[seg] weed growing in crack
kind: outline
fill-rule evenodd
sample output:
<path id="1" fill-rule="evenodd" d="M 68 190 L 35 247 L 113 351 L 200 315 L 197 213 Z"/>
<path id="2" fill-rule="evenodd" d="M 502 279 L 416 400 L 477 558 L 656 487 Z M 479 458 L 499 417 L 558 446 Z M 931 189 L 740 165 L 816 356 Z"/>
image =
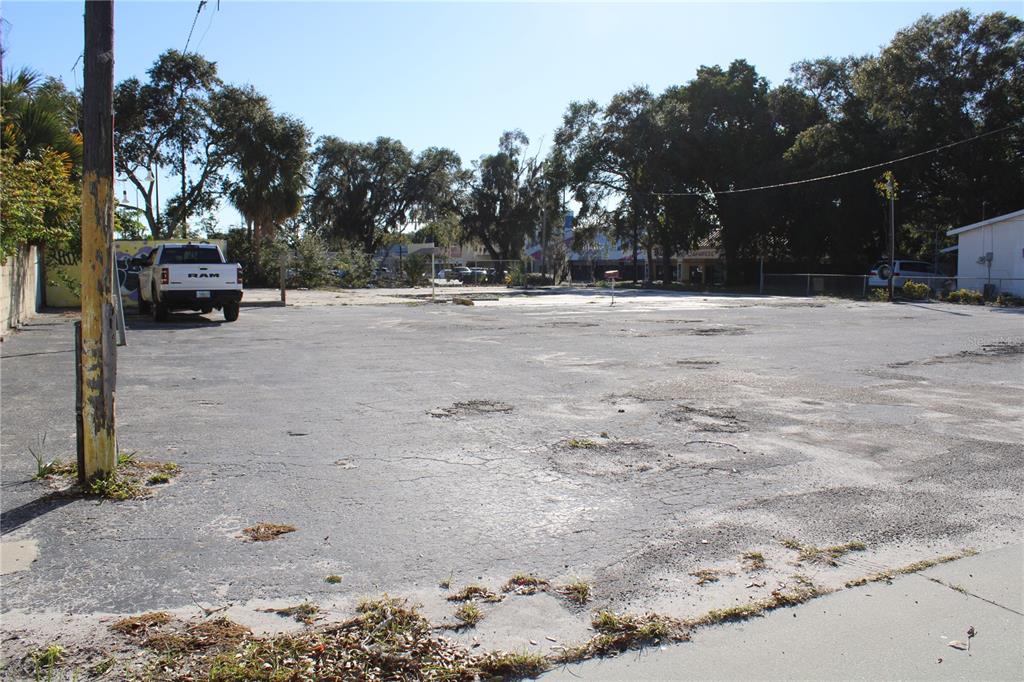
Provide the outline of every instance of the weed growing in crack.
<path id="1" fill-rule="evenodd" d="M 293 606 L 277 608 L 259 609 L 264 612 L 273 613 L 285 617 L 291 617 L 296 621 L 308 625 L 313 623 L 320 609 L 318 605 L 307 601 L 301 603 Z"/>
<path id="2" fill-rule="evenodd" d="M 473 627 L 479 623 L 484 617 L 484 613 L 474 602 L 467 602 L 460 605 L 454 612 L 454 616 L 464 627 Z"/>
<path id="3" fill-rule="evenodd" d="M 593 440 L 588 438 L 573 438 L 566 441 L 566 447 L 573 449 L 592 449 L 599 448 L 600 444 Z"/>
<path id="4" fill-rule="evenodd" d="M 688 641 L 689 633 L 684 623 L 676 619 L 651 613 L 645 615 L 619 614 L 609 611 L 601 611 L 594 615 L 591 625 L 598 634 L 585 643 L 562 651 L 553 658 L 556 663 L 569 663 L 668 641 Z"/>
<path id="5" fill-rule="evenodd" d="M 751 572 L 762 570 L 766 567 L 766 562 L 764 556 L 761 552 L 750 551 L 743 554 L 741 558 L 746 571 Z"/>
<path id="6" fill-rule="evenodd" d="M 576 579 L 571 582 L 556 588 L 556 591 L 570 602 L 577 605 L 584 605 L 590 600 L 592 589 L 590 583 L 580 579 Z"/>
<path id="7" fill-rule="evenodd" d="M 484 602 L 492 603 L 502 601 L 504 597 L 495 593 L 489 589 L 485 587 L 477 585 L 470 585 L 465 587 L 461 590 L 447 597 L 447 601 L 457 602 L 461 602 L 478 600 Z"/>
<path id="8" fill-rule="evenodd" d="M 171 615 L 165 612 L 149 612 L 136 616 L 132 616 L 121 619 L 110 625 L 110 629 L 121 634 L 134 636 L 135 635 L 143 634 L 151 628 L 157 627 L 169 623 L 172 619 Z"/>
<path id="9" fill-rule="evenodd" d="M 510 578 L 502 588 L 502 592 L 513 592 L 517 594 L 526 595 L 534 594 L 545 589 L 549 586 L 549 581 L 539 577 L 521 573 L 517 573 Z"/>
<path id="10" fill-rule="evenodd" d="M 329 584 L 337 584 L 342 582 L 342 576 L 334 574 L 326 576 L 325 582 Z"/>
<path id="11" fill-rule="evenodd" d="M 726 622 L 746 620 L 775 609 L 803 603 L 826 592 L 818 587 L 811 585 L 785 590 L 775 590 L 766 598 L 722 609 L 714 609 L 688 623 L 692 626 L 706 626 Z"/>
<path id="12" fill-rule="evenodd" d="M 690 573 L 690 575 L 697 578 L 697 585 L 700 586 L 710 583 L 719 582 L 719 572 L 711 569 L 699 569 Z"/>
<path id="13" fill-rule="evenodd" d="M 878 572 L 845 582 L 845 587 L 855 587 L 876 582 L 890 582 L 898 575 L 916 573 L 940 564 L 946 563 L 977 554 L 977 550 L 967 548 L 956 554 L 945 555 L 912 563 L 902 567 Z"/>

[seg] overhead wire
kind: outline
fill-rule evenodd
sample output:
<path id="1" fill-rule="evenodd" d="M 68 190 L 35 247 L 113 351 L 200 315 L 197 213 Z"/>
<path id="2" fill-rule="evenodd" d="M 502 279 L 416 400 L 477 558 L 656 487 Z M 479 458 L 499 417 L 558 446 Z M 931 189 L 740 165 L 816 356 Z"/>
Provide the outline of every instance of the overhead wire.
<path id="1" fill-rule="evenodd" d="M 204 41 L 212 26 L 216 12 L 210 12 L 210 19 L 207 26 L 199 40 L 196 46 L 195 50 L 198 52 L 202 45 Z M 219 0 L 218 0 L 217 7 L 217 11 L 219 11 Z"/>
<path id="2" fill-rule="evenodd" d="M 187 52 L 196 24 L 202 10 L 207 3 L 207 0 L 200 0 L 197 9 L 196 13 L 194 18 L 183 50 L 183 54 Z"/>
<path id="3" fill-rule="evenodd" d="M 1004 132 L 1013 128 L 1012 124 L 1001 128 L 983 133 L 975 136 L 922 151 L 871 165 L 812 178 L 746 188 L 722 190 L 710 190 L 703 192 L 649 192 L 649 194 L 657 196 L 684 197 L 694 197 L 710 195 L 737 194 L 789 187 L 823 181 L 876 169 L 939 152 L 954 147 Z"/>

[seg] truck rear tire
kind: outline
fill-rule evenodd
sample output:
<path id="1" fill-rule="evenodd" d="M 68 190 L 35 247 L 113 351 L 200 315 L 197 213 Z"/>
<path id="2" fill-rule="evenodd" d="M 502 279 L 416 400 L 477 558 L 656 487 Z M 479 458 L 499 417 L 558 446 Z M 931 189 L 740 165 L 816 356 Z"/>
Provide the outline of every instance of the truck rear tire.
<path id="1" fill-rule="evenodd" d="M 166 306 L 157 300 L 156 294 L 154 291 L 151 306 L 152 317 L 155 322 L 164 322 L 168 320 L 169 312 Z"/>
<path id="2" fill-rule="evenodd" d="M 240 304 L 237 302 L 228 302 L 223 305 L 224 318 L 228 322 L 232 322 L 237 320 L 239 316 Z"/>

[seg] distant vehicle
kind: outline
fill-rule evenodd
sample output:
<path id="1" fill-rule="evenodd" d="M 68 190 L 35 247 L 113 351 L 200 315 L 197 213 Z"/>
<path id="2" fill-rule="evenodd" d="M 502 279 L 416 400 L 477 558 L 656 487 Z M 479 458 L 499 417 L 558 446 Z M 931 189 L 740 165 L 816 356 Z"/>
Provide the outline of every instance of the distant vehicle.
<path id="1" fill-rule="evenodd" d="M 922 261 L 900 260 L 894 260 L 892 275 L 894 288 L 901 288 L 907 280 L 928 284 L 933 288 L 937 278 L 943 277 L 942 273 L 938 271 L 930 264 Z M 887 287 L 889 283 L 887 274 L 889 265 L 887 260 L 878 263 L 869 271 L 868 287 Z"/>
<path id="2" fill-rule="evenodd" d="M 470 274 L 469 276 L 472 282 L 479 284 L 487 283 L 490 279 L 491 275 L 487 268 L 475 267 L 470 269 Z"/>
<path id="3" fill-rule="evenodd" d="M 472 272 L 469 267 L 461 266 L 456 266 L 448 269 L 443 269 L 438 272 L 437 279 L 449 281 L 454 280 L 459 280 L 464 282 L 472 280 Z"/>
<path id="4" fill-rule="evenodd" d="M 136 259 L 139 266 L 139 312 L 143 314 L 151 313 L 155 321 L 166 321 L 171 310 L 198 310 L 206 315 L 214 309 L 222 309 L 226 321 L 234 321 L 238 318 L 243 285 L 242 268 L 238 263 L 226 263 L 219 247 L 214 244 L 166 244 L 156 247 L 145 259 Z"/>

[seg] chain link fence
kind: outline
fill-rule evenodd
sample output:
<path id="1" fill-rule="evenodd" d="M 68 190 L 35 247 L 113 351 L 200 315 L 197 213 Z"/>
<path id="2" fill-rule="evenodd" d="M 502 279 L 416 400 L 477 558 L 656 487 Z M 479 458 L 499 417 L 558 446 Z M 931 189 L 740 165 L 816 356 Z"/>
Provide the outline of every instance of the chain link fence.
<path id="1" fill-rule="evenodd" d="M 886 281 L 869 275 L 852 275 L 813 273 L 773 274 L 764 273 L 760 288 L 761 293 L 794 296 L 828 296 L 867 299 L 873 289 L 884 289 L 888 286 Z M 993 299 L 1001 294 L 1024 295 L 1024 278 L 933 276 L 916 276 L 910 277 L 895 277 L 893 284 L 898 295 L 905 282 L 910 281 L 927 285 L 935 297 L 943 297 L 950 292 L 962 289 L 980 292 L 988 299 Z"/>

